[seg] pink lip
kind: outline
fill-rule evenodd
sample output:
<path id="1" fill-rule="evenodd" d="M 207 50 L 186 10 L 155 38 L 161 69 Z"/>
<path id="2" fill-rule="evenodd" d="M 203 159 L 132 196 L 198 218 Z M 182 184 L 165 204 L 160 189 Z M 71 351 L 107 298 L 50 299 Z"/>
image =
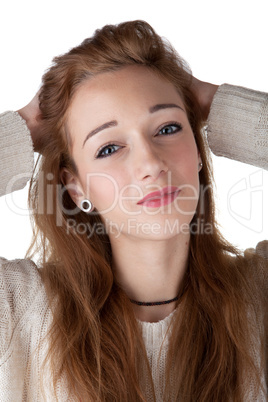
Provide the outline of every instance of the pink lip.
<path id="1" fill-rule="evenodd" d="M 149 207 L 158 207 L 170 204 L 176 198 L 180 191 L 178 187 L 172 186 L 168 186 L 161 189 L 163 190 L 152 192 L 147 195 L 136 204 L 141 205 L 143 205 Z"/>

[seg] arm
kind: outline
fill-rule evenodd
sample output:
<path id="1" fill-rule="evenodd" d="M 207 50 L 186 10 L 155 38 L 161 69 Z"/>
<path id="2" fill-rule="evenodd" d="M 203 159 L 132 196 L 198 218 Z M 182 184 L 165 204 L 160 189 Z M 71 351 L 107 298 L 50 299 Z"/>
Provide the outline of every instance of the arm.
<path id="1" fill-rule="evenodd" d="M 26 389 L 32 389 L 29 379 L 34 375 L 36 368 L 32 363 L 32 353 L 38 349 L 38 343 L 45 335 L 48 329 L 45 323 L 49 321 L 49 312 L 46 294 L 39 271 L 34 262 L 26 259 L 9 261 L 0 257 L 0 369 L 1 387 L 0 400 L 22 400 Z M 33 144 L 30 131 L 25 121 L 18 112 L 7 112 L 0 115 L 0 195 L 22 188 L 32 174 L 34 159 Z M 39 389 L 37 382 L 33 392 L 29 391 L 29 399 L 38 401 Z M 16 247 L 15 241 L 12 246 Z"/>
<path id="2" fill-rule="evenodd" d="M 24 187 L 31 176 L 34 162 L 34 153 L 30 133 L 25 122 L 17 112 L 7 112 L 0 115 L 0 141 L 1 145 L 0 150 L 0 195 L 6 194 Z"/>
<path id="3" fill-rule="evenodd" d="M 219 156 L 223 156 L 266 169 L 268 168 L 268 94 L 261 92 L 239 87 L 223 84 L 217 91 L 213 99 L 208 119 L 208 141 L 212 151 Z"/>
<path id="4" fill-rule="evenodd" d="M 219 156 L 223 156 L 266 169 L 268 168 L 268 94 L 261 92 L 225 84 L 220 86 L 201 81 L 193 77 L 192 85 L 192 89 L 200 105 L 204 120 L 208 120 L 208 141 L 212 152 Z"/>
<path id="5" fill-rule="evenodd" d="M 38 132 L 40 116 L 38 92 L 29 104 L 17 112 L 7 112 L 0 115 L 0 141 L 1 145 L 0 150 L 0 196 L 22 188 L 26 185 L 32 174 L 34 159 L 33 149 L 40 152 L 41 146 L 41 142 L 38 136 Z"/>

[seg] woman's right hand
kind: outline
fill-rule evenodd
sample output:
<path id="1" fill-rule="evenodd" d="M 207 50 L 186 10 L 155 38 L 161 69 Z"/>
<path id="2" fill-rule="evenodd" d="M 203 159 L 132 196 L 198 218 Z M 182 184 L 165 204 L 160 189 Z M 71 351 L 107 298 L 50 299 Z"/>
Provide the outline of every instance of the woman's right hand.
<path id="1" fill-rule="evenodd" d="M 37 152 L 42 153 L 42 139 L 40 138 L 39 131 L 40 124 L 41 118 L 41 112 L 39 106 L 39 92 L 37 92 L 33 99 L 24 107 L 17 111 L 24 120 L 25 120 L 28 127 L 31 133 L 34 149 Z"/>

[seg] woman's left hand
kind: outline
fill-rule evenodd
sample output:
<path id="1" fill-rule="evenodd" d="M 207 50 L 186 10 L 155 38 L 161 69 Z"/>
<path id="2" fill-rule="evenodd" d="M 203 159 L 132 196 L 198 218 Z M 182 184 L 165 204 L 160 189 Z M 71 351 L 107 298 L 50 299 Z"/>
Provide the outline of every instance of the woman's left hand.
<path id="1" fill-rule="evenodd" d="M 199 80 L 193 76 L 192 79 L 192 89 L 198 101 L 201 108 L 202 113 L 204 120 L 207 120 L 213 98 L 218 88 L 218 85 L 210 84 L 212 83 L 204 82 Z"/>

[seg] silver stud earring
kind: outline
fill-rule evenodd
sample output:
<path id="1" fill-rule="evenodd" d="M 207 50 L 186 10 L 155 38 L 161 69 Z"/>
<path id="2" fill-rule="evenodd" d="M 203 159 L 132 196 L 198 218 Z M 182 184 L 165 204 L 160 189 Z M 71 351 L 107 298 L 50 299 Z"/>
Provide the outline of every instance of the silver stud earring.
<path id="1" fill-rule="evenodd" d="M 203 165 L 203 163 L 201 161 L 198 166 L 199 166 L 199 171 L 202 169 Z"/>
<path id="2" fill-rule="evenodd" d="M 87 213 L 93 212 L 92 211 L 94 208 L 93 204 L 87 199 L 85 199 L 81 201 L 80 209 L 84 212 Z"/>

